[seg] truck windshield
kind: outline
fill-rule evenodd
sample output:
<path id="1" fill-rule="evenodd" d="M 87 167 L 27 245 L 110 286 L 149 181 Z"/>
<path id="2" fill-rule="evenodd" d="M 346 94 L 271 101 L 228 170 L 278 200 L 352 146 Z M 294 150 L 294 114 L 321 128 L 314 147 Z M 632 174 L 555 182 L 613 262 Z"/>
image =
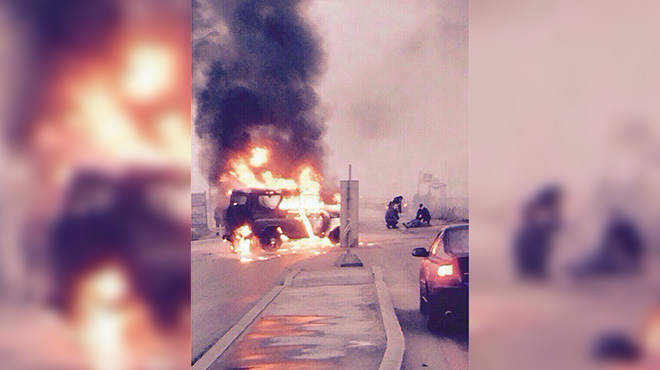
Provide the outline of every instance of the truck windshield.
<path id="1" fill-rule="evenodd" d="M 469 232 L 467 227 L 465 228 L 459 228 L 446 230 L 446 234 L 444 246 L 445 252 L 451 255 L 464 254 L 469 253 Z"/>
<path id="2" fill-rule="evenodd" d="M 270 209 L 276 209 L 279 204 L 282 198 L 282 196 L 278 194 L 273 194 L 271 195 L 259 195 L 258 198 L 259 205 L 262 207 Z"/>

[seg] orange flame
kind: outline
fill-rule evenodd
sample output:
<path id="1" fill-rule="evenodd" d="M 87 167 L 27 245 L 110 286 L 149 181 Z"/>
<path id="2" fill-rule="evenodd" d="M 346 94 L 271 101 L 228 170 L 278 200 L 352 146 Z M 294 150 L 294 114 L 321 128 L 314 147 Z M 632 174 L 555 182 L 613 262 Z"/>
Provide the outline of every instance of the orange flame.
<path id="1" fill-rule="evenodd" d="M 242 256 L 246 256 L 250 253 L 251 247 L 252 242 L 250 238 L 252 234 L 252 231 L 249 225 L 243 225 L 234 230 L 234 243 L 233 247 L 235 252 Z"/>
<path id="2" fill-rule="evenodd" d="M 268 161 L 269 153 L 266 148 L 256 147 L 251 150 L 251 155 L 249 159 L 242 158 L 238 158 L 233 161 L 229 173 L 244 186 L 254 188 L 280 190 L 297 191 L 303 194 L 315 194 L 320 195 L 321 184 L 316 180 L 320 176 L 313 171 L 310 167 L 303 167 L 297 179 L 278 177 L 268 170 L 263 170 L 259 175 L 256 171 L 256 169 L 264 166 Z"/>
<path id="3" fill-rule="evenodd" d="M 260 167 L 266 163 L 268 162 L 268 150 L 264 148 L 258 147 L 256 147 L 251 150 L 252 155 L 250 159 L 250 165 L 253 167 Z"/>

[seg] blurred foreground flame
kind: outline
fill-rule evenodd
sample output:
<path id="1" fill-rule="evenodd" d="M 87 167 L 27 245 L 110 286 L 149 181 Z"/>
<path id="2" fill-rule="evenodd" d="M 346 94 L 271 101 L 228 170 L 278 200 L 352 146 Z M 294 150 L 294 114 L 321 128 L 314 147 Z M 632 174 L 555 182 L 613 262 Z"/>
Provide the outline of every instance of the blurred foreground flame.
<path id="1" fill-rule="evenodd" d="M 16 258 L 0 260 L 1 264 L 22 266 L 22 283 L 11 286 L 20 304 L 32 304 L 30 312 L 34 317 L 18 324 L 26 333 L 55 307 L 61 324 L 47 327 L 40 334 L 45 343 L 59 343 L 35 351 L 32 340 L 17 343 L 7 358 L 0 347 L 0 362 L 14 368 L 81 368 L 108 370 L 131 369 L 173 369 L 189 367 L 190 321 L 184 309 L 189 306 L 189 206 L 190 140 L 190 4 L 177 1 L 64 0 L 56 2 L 47 1 L 11 2 L 0 6 L 0 12 L 8 11 L 17 25 L 6 34 L 17 46 L 11 54 L 26 61 L 13 70 L 2 70 L 2 75 L 17 75 L 15 85 L 0 84 L 0 97 L 17 95 L 15 111 L 1 113 L 13 121 L 3 119 L 0 158 L 8 173 L 21 174 L 20 180 L 2 189 L 2 199 L 18 198 L 6 210 L 14 220 L 7 229 L 3 221 L 0 234 L 9 235 L 0 250 Z M 170 242 L 161 238 L 168 233 Z M 73 336 L 77 345 L 68 343 Z"/>
<path id="2" fill-rule="evenodd" d="M 151 165 L 190 166 L 190 118 L 185 94 L 177 97 L 176 87 L 179 82 L 173 77 L 181 74 L 184 56 L 174 46 L 162 41 L 136 39 L 130 42 L 121 43 L 116 52 L 116 63 L 93 60 L 65 70 L 56 83 L 54 95 L 49 98 L 56 106 L 42 116 L 32 136 L 34 149 L 55 169 L 56 180 L 66 181 L 79 165 L 96 165 L 113 166 L 130 163 L 144 163 Z"/>

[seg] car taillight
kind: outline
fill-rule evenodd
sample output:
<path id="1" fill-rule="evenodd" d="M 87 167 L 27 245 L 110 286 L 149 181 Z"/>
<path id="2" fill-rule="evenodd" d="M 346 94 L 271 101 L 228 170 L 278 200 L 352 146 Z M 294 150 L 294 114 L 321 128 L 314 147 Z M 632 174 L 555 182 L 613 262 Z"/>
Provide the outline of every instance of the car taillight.
<path id="1" fill-rule="evenodd" d="M 440 277 L 444 277 L 453 275 L 453 265 L 449 264 L 451 265 L 441 265 L 438 267 L 437 274 Z"/>

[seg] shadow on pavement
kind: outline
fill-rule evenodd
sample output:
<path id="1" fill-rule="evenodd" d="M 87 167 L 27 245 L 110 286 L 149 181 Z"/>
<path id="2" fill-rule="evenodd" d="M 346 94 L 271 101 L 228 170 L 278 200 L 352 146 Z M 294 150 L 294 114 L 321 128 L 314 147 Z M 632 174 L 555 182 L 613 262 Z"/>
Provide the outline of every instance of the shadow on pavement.
<path id="1" fill-rule="evenodd" d="M 468 325 L 461 325 L 448 329 L 440 331 L 438 330 L 429 330 L 427 327 L 427 318 L 417 310 L 401 310 L 395 308 L 395 312 L 403 332 L 406 336 L 407 342 L 409 336 L 427 335 L 430 334 L 439 339 L 444 340 L 448 340 L 454 343 L 464 351 L 468 351 L 469 343 Z M 408 343 L 406 343 L 406 347 L 408 347 Z"/>

